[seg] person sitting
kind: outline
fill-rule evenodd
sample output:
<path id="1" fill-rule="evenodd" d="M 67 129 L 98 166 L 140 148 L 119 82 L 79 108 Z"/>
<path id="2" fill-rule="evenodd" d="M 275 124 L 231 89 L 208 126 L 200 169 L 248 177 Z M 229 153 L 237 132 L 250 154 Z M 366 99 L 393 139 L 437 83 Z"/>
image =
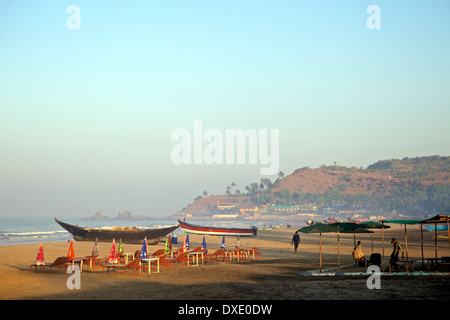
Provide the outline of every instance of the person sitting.
<path id="1" fill-rule="evenodd" d="M 356 260 L 356 265 L 359 266 L 365 266 L 365 258 L 361 248 L 361 242 L 359 241 L 358 240 L 357 244 L 352 253 L 353 258 Z"/>

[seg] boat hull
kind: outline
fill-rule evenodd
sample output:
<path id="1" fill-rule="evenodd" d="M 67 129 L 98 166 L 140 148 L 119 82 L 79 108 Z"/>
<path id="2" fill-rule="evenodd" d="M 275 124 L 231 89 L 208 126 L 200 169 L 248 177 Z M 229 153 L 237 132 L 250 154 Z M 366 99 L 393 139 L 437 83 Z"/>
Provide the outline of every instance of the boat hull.
<path id="1" fill-rule="evenodd" d="M 60 221 L 55 218 L 56 222 L 73 236 L 74 240 L 79 241 L 89 241 L 93 242 L 97 240 L 101 242 L 112 242 L 113 239 L 122 239 L 122 243 L 129 244 L 142 244 L 143 240 L 147 237 L 147 245 L 155 245 L 159 243 L 160 239 L 164 237 L 179 227 L 177 226 L 173 226 L 165 228 L 151 229 L 133 229 L 125 230 L 101 229 L 85 228 L 73 225 Z"/>
<path id="2" fill-rule="evenodd" d="M 448 230 L 447 225 L 436 225 L 436 227 L 433 223 L 432 226 L 430 223 L 429 225 L 425 224 L 425 228 L 429 231 L 444 231 Z"/>
<path id="3" fill-rule="evenodd" d="M 251 228 L 226 228 L 206 226 L 202 226 L 190 224 L 182 221 L 178 220 L 180 227 L 183 232 L 191 234 L 205 235 L 220 236 L 232 236 L 249 237 L 256 236 L 257 229 L 255 227 Z"/>

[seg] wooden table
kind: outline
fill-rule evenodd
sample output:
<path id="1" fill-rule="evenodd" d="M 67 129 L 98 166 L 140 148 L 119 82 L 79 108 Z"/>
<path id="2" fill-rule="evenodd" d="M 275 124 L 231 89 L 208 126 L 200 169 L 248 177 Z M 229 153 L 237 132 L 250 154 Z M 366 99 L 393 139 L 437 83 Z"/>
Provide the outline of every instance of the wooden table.
<path id="1" fill-rule="evenodd" d="M 121 257 L 124 256 L 125 262 L 125 264 L 129 264 L 128 263 L 130 256 L 132 261 L 134 258 L 134 253 L 123 253 L 122 252 Z"/>
<path id="2" fill-rule="evenodd" d="M 415 271 L 414 270 L 414 260 L 398 260 L 397 263 L 404 263 L 406 267 L 406 272 L 410 272 L 409 271 L 408 265 L 411 264 L 411 272 Z M 389 263 L 389 270 L 391 273 L 391 266 Z"/>
<path id="3" fill-rule="evenodd" d="M 89 271 L 92 271 L 92 267 L 93 261 L 96 257 L 79 257 L 75 258 L 71 261 L 69 261 L 70 265 L 71 263 L 73 268 L 75 264 L 79 265 L 80 272 L 84 271 L 83 270 L 83 265 L 87 262 L 89 262 L 88 267 L 89 265 Z"/>
<path id="4" fill-rule="evenodd" d="M 152 257 L 148 258 L 145 258 L 140 261 L 148 262 L 148 274 L 152 273 L 152 272 L 151 271 L 151 262 L 156 261 L 157 261 L 157 271 L 153 273 L 159 273 L 160 271 L 160 262 L 159 264 L 160 258 L 158 257 Z"/>
<path id="5" fill-rule="evenodd" d="M 191 255 L 191 254 L 196 256 L 196 264 L 192 264 L 193 266 L 197 266 L 199 265 L 198 261 L 199 263 L 199 255 L 201 255 L 202 259 L 202 264 L 204 264 L 204 255 L 203 251 L 198 251 L 200 252 L 189 252 L 189 255 Z"/>
<path id="6" fill-rule="evenodd" d="M 433 269 L 434 271 L 437 267 L 438 263 L 443 261 L 440 259 L 442 258 L 427 258 L 427 267 L 429 272 L 430 270 L 430 264 L 431 262 L 431 266 Z M 436 264 L 436 268 L 435 267 Z"/>

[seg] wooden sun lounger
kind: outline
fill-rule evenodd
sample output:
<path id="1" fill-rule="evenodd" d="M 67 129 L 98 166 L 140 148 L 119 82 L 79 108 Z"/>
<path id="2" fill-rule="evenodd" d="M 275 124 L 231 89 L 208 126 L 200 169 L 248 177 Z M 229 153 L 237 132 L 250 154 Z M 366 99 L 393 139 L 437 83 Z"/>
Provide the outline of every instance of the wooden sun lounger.
<path id="1" fill-rule="evenodd" d="M 63 269 L 65 273 L 70 258 L 66 256 L 62 257 L 57 257 L 53 263 L 36 264 L 31 264 L 30 267 L 30 272 L 33 267 L 34 267 L 36 273 L 37 269 L 42 270 L 45 272 L 47 267 L 48 268 L 49 268 L 51 272 L 55 267 L 59 272 L 62 268 Z"/>
<path id="2" fill-rule="evenodd" d="M 213 260 L 218 261 L 220 260 L 224 262 L 227 257 L 227 250 L 225 249 L 219 249 L 214 252 L 215 253 L 209 254 L 205 254 L 204 257 L 205 259 L 211 261 L 209 262 L 213 262 Z"/>
<path id="3" fill-rule="evenodd" d="M 261 256 L 261 254 L 258 250 L 260 249 L 258 248 L 254 247 L 250 249 L 245 251 L 246 255 L 247 253 L 247 259 L 249 255 L 252 255 L 254 261 L 256 257 L 257 261 Z"/>
<path id="4" fill-rule="evenodd" d="M 235 248 L 237 249 L 231 250 L 229 252 L 229 261 L 231 261 L 235 259 L 237 261 L 242 261 L 247 258 L 244 252 L 244 249 L 240 248 Z"/>
<path id="5" fill-rule="evenodd" d="M 188 256 L 189 252 L 185 252 L 181 253 L 173 258 L 167 258 L 165 259 L 166 263 L 171 263 L 172 265 L 172 267 L 179 264 L 180 263 L 182 263 L 184 267 L 184 263 L 187 262 L 188 267 L 189 265 L 189 260 Z"/>
<path id="6" fill-rule="evenodd" d="M 123 274 L 125 274 L 126 269 L 127 270 L 131 271 L 131 269 L 134 269 L 134 273 L 136 276 L 136 272 L 138 268 L 139 270 L 139 274 L 141 274 L 141 268 L 142 270 L 141 262 L 142 258 L 138 258 L 133 260 L 127 264 L 121 264 L 107 263 L 102 265 L 103 270 L 103 272 L 106 267 L 108 275 L 111 268 L 114 274 L 114 270 L 117 270 L 119 275 L 121 269 L 123 270 Z"/>

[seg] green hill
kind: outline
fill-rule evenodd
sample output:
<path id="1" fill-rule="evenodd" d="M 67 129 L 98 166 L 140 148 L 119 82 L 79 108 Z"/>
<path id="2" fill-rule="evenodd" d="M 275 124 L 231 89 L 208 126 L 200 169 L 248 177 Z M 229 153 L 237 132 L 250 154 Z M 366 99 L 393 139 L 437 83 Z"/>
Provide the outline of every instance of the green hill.
<path id="1" fill-rule="evenodd" d="M 394 211 L 412 216 L 420 216 L 432 214 L 450 214 L 450 157 L 433 156 L 378 161 L 370 165 L 365 169 L 361 168 L 337 166 L 324 166 L 314 169 L 307 167 L 295 170 L 292 174 L 272 182 L 262 178 L 260 182 L 250 183 L 245 189 L 244 193 L 228 187 L 225 195 L 209 197 L 199 197 L 183 211 L 186 212 L 206 213 L 214 211 L 217 203 L 229 202 L 238 203 L 240 208 L 270 204 L 285 206 L 291 206 L 297 204 L 310 204 L 321 207 L 327 207 L 339 202 L 344 208 L 367 210 L 373 212 L 390 212 Z"/>

